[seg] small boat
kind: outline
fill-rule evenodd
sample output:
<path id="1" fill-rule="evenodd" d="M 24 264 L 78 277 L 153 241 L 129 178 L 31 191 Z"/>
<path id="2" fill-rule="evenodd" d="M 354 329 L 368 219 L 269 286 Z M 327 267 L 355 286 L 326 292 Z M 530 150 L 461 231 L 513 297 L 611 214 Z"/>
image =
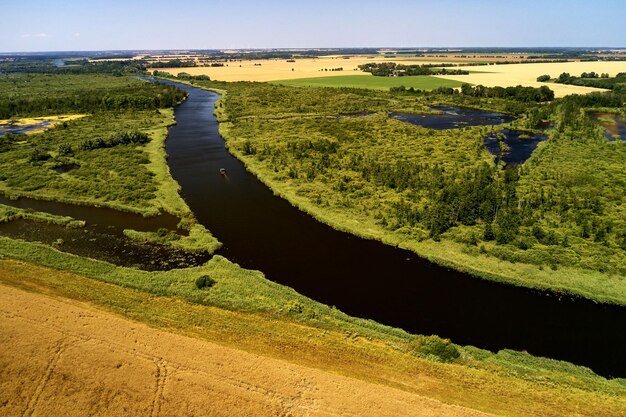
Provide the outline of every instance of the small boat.
<path id="1" fill-rule="evenodd" d="M 220 172 L 221 175 L 225 175 L 226 173 L 226 172 L 225 168 L 220 168 L 219 172 Z"/>

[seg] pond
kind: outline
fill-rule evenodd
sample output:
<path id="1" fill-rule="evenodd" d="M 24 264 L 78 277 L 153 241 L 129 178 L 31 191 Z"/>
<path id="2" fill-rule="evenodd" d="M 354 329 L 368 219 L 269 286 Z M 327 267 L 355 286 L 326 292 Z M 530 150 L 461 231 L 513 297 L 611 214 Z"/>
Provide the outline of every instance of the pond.
<path id="1" fill-rule="evenodd" d="M 626 124 L 624 120 L 620 115 L 612 113 L 594 112 L 590 113 L 590 117 L 604 128 L 605 136 L 608 141 L 614 141 L 615 137 L 619 137 L 621 140 L 626 141 Z"/>
<path id="2" fill-rule="evenodd" d="M 436 129 L 440 130 L 461 128 L 472 126 L 497 125 L 510 122 L 514 119 L 509 116 L 494 112 L 467 108 L 447 106 L 432 106 L 431 109 L 440 112 L 437 114 L 429 114 L 425 115 L 402 113 L 391 113 L 389 116 L 395 119 L 399 120 L 431 129 Z"/>
<path id="3" fill-rule="evenodd" d="M 528 134 L 524 132 L 504 129 L 497 133 L 492 133 L 484 138 L 485 145 L 489 152 L 497 157 L 497 161 L 501 161 L 510 166 L 524 163 L 531 155 L 538 145 L 538 144 L 547 139 L 547 136 L 542 134 Z"/>
<path id="4" fill-rule="evenodd" d="M 56 248 L 66 252 L 102 260 L 123 266 L 137 267 L 146 270 L 166 270 L 203 264 L 212 257 L 206 253 L 189 253 L 161 245 L 148 244 L 135 241 L 123 235 L 123 229 L 131 229 L 139 231 L 156 231 L 161 228 L 175 231 L 180 234 L 184 234 L 177 226 L 179 221 L 177 217 L 166 213 L 153 217 L 145 217 L 138 214 L 123 212 L 109 208 L 78 205 L 28 198 L 13 200 L 0 195 L 0 203 L 8 206 L 66 216 L 87 222 L 85 227 L 73 229 L 62 226 L 22 219 L 0 224 L 0 235 L 8 237 L 51 244 L 62 241 Z"/>

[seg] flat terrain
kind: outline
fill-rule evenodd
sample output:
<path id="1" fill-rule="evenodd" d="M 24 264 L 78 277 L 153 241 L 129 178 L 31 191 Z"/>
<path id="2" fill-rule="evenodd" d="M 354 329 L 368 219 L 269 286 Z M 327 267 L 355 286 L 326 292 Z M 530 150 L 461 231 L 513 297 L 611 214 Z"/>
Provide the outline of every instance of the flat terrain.
<path id="1" fill-rule="evenodd" d="M 298 59 L 292 62 L 282 59 L 229 61 L 226 67 L 156 68 L 174 75 L 183 72 L 193 75 L 208 75 L 212 80 L 227 81 L 277 81 L 298 80 L 298 85 L 360 87 L 382 89 L 388 86 L 404 85 L 408 87 L 425 88 L 430 84 L 435 88 L 442 86 L 457 86 L 461 83 L 480 84 L 487 86 L 515 86 L 519 85 L 537 87 L 547 83 L 537 83 L 536 78 L 541 75 L 547 74 L 555 78 L 564 71 L 578 76 L 583 72 L 609 73 L 610 77 L 620 72 L 626 72 L 626 61 L 606 62 L 581 62 L 537 63 L 486 65 L 461 67 L 470 71 L 470 75 L 459 75 L 437 76 L 437 78 L 459 82 L 455 85 L 433 83 L 408 79 L 416 77 L 403 77 L 398 79 L 370 81 L 365 77 L 372 77 L 357 69 L 359 65 L 374 62 L 395 62 L 407 65 L 416 64 L 465 63 L 476 62 L 475 58 L 466 58 L 432 57 L 428 58 L 402 57 L 388 58 L 380 56 L 353 56 L 348 59 L 341 56 L 326 56 L 328 57 Z M 549 87 L 555 91 L 556 97 L 561 97 L 570 94 L 582 94 L 594 91 L 604 91 L 599 89 L 569 85 L 548 83 Z M 495 61 L 504 59 L 488 58 L 480 61 Z M 341 82 L 339 77 L 350 76 L 347 80 Z M 343 68 L 343 71 L 330 71 L 334 68 Z M 328 76 L 329 80 L 315 79 Z"/>
<path id="2" fill-rule="evenodd" d="M 4 353 L 0 357 L 0 414 L 15 416 L 73 415 L 144 416 L 187 416 L 200 415 L 223 416 L 241 415 L 258 416 L 372 415 L 381 416 L 484 416 L 488 414 L 444 403 L 408 392 L 278 360 L 151 328 L 81 304 L 0 286 L 0 347 Z"/>
<path id="3" fill-rule="evenodd" d="M 184 72 L 194 75 L 208 75 L 212 80 L 227 81 L 270 81 L 319 77 L 333 77 L 339 75 L 365 75 L 357 66 L 372 62 L 400 62 L 407 65 L 414 64 L 442 63 L 446 60 L 420 60 L 408 58 L 397 58 L 391 59 L 378 56 L 372 57 L 362 56 L 346 58 L 335 56 L 299 59 L 294 62 L 288 62 L 284 59 L 252 60 L 236 61 L 225 63 L 229 66 L 219 67 L 162 68 L 156 70 L 168 72 L 174 75 Z M 343 71 L 330 71 L 336 68 L 343 68 Z M 149 69 L 150 73 L 155 69 Z"/>
<path id="4" fill-rule="evenodd" d="M 583 72 L 607 73 L 612 77 L 621 72 L 626 72 L 626 61 L 618 61 L 614 62 L 577 62 L 522 64 L 490 65 L 477 66 L 471 67 L 472 74 L 459 76 L 450 75 L 437 77 L 475 84 L 481 84 L 489 87 L 500 86 L 504 87 L 521 85 L 526 86 L 539 87 L 547 84 L 555 93 L 556 98 L 571 94 L 583 94 L 595 91 L 605 91 L 600 89 L 570 85 L 550 83 L 542 83 L 535 81 L 538 76 L 546 74 L 554 78 L 565 72 L 578 76 Z"/>
<path id="5" fill-rule="evenodd" d="M 446 80 L 432 76 L 391 77 L 379 77 L 365 74 L 353 75 L 343 76 L 307 78 L 291 80 L 281 80 L 274 83 L 292 86 L 338 87 L 365 88 L 383 90 L 388 90 L 392 87 L 404 86 L 408 88 L 412 87 L 416 89 L 425 90 L 431 90 L 440 87 L 450 87 L 454 88 L 462 86 L 462 82 L 454 80 Z"/>

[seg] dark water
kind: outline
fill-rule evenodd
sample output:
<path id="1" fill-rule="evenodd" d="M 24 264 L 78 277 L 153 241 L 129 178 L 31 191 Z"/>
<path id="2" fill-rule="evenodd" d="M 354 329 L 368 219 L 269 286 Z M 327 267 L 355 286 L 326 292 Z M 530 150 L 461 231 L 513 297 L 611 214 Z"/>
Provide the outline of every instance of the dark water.
<path id="1" fill-rule="evenodd" d="M 179 218 L 166 213 L 158 216 L 147 218 L 137 214 L 123 212 L 104 207 L 83 206 L 50 201 L 22 198 L 15 201 L 0 195 L 0 204 L 65 216 L 86 221 L 86 227 L 75 229 L 29 220 L 16 220 L 8 223 L 0 224 L 0 235 L 8 237 L 51 244 L 62 238 L 63 244 L 56 246 L 62 251 L 105 261 L 124 266 L 135 267 L 146 270 L 165 270 L 200 265 L 208 261 L 212 257 L 205 253 L 189 253 L 161 245 L 148 244 L 134 241 L 123 234 L 123 229 L 132 229 L 140 231 L 156 231 L 161 228 L 175 231 L 180 234 L 184 234 L 182 230 L 177 229 Z"/>
<path id="2" fill-rule="evenodd" d="M 28 198 L 22 198 L 15 200 L 10 199 L 4 196 L 0 195 L 0 203 L 8 206 L 25 209 L 30 209 L 57 215 L 68 216 L 80 220 L 84 220 L 99 231 L 105 233 L 115 233 L 119 234 L 125 229 L 131 229 L 139 231 L 155 231 L 160 228 L 165 228 L 171 230 L 176 230 L 179 220 L 176 216 L 166 213 L 153 217 L 144 217 L 138 214 L 123 212 L 114 209 L 103 207 L 86 206 Z"/>
<path id="3" fill-rule="evenodd" d="M 528 138 L 521 138 L 524 132 L 505 129 L 500 132 L 504 137 L 503 142 L 507 145 L 508 149 L 501 153 L 498 137 L 496 133 L 490 134 L 484 138 L 484 142 L 487 149 L 500 160 L 509 165 L 516 165 L 524 163 L 531 155 L 539 143 L 547 139 L 547 136 L 541 134 L 533 135 Z"/>
<path id="4" fill-rule="evenodd" d="M 608 141 L 613 141 L 615 140 L 614 136 L 618 136 L 621 140 L 626 141 L 626 124 L 622 117 L 616 114 L 610 113 L 597 113 L 595 112 L 590 114 L 590 117 L 598 123 L 603 127 L 605 132 L 605 136 Z M 610 122 L 605 121 L 607 119 L 614 121 Z"/>
<path id="5" fill-rule="evenodd" d="M 195 254 L 174 250 L 164 246 L 137 242 L 120 234 L 104 232 L 99 228 L 88 225 L 83 228 L 68 228 L 63 226 L 21 219 L 5 223 L 0 223 L 0 235 L 33 242 L 39 242 L 53 246 L 62 251 L 90 258 L 104 260 L 118 265 L 137 268 L 150 271 L 175 269 L 204 264 L 211 256 L 207 254 Z"/>
<path id="6" fill-rule="evenodd" d="M 57 173 L 66 173 L 77 169 L 80 168 L 80 165 L 74 163 L 70 164 L 61 165 L 54 167 L 54 169 Z"/>
<path id="7" fill-rule="evenodd" d="M 51 122 L 49 120 L 44 122 L 24 126 L 20 126 L 5 124 L 0 124 L 0 136 L 1 136 L 7 133 L 17 134 L 24 134 L 30 131 L 49 126 Z"/>
<path id="8" fill-rule="evenodd" d="M 368 318 L 412 332 L 447 337 L 460 344 L 469 344 L 494 351 L 504 348 L 526 350 L 532 354 L 565 360 L 584 365 L 605 376 L 626 376 L 626 309 L 489 282 L 438 266 L 418 257 L 414 253 L 336 231 L 294 208 L 286 201 L 277 197 L 244 168 L 242 164 L 228 153 L 218 132 L 213 110 L 218 94 L 179 84 L 174 84 L 190 93 L 188 99 L 176 108 L 177 124 L 170 129 L 167 150 L 172 174 L 182 187 L 182 195 L 198 218 L 225 246 L 219 253 L 243 266 L 263 271 L 269 279 L 294 288 L 305 295 L 355 316 Z M 218 171 L 223 167 L 228 171 L 224 177 Z"/>
<path id="9" fill-rule="evenodd" d="M 421 115 L 402 113 L 391 113 L 390 117 L 406 122 L 427 128 L 439 130 L 461 128 L 471 126 L 496 125 L 512 122 L 513 118 L 499 113 L 481 110 L 457 107 L 445 106 L 432 106 L 431 109 L 443 112 L 443 114 Z"/>

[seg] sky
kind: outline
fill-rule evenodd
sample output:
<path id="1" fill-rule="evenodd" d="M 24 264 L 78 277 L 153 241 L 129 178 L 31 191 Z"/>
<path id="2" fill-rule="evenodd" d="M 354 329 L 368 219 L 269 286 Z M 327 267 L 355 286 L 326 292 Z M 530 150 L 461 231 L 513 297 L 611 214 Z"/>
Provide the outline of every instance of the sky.
<path id="1" fill-rule="evenodd" d="M 6 0 L 0 8 L 0 52 L 111 50 L 285 48 L 382 47 L 577 47 L 626 47 L 626 31 L 623 24 L 626 13 L 626 0 L 581 1 L 577 0 L 480 0 L 413 0 L 345 0 L 290 1 L 206 0 L 152 0 L 148 1 L 118 0 Z"/>

